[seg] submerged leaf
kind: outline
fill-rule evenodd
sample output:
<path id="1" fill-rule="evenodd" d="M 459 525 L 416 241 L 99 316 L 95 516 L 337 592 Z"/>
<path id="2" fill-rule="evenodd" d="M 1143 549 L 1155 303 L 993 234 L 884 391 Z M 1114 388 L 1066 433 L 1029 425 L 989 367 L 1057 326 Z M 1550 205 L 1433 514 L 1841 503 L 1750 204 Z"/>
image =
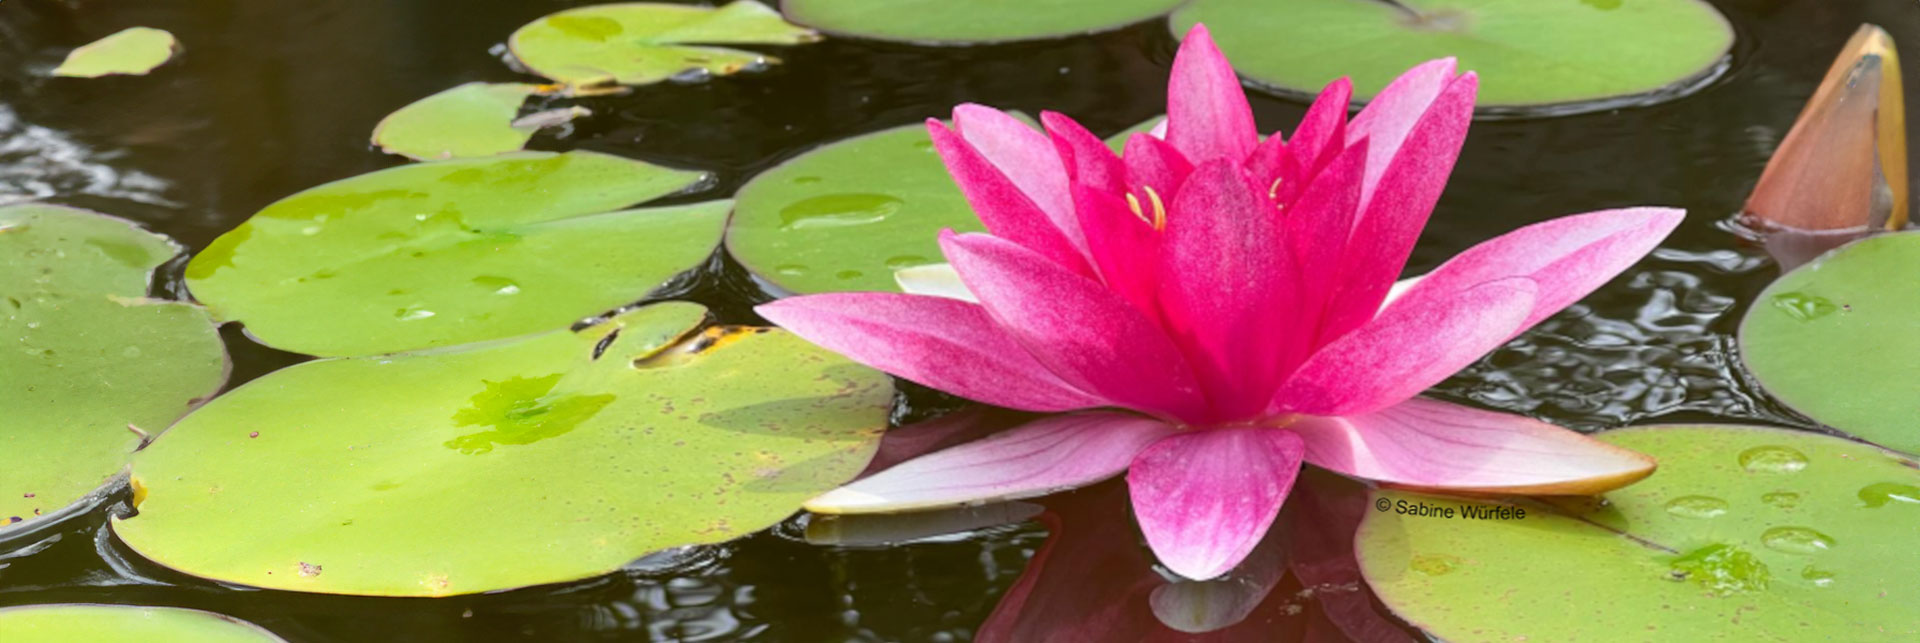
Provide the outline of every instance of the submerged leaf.
<path id="1" fill-rule="evenodd" d="M 753 0 L 737 0 L 723 7 L 714 8 L 655 3 L 624 3 L 586 6 L 551 14 L 517 29 L 507 41 L 514 56 L 530 70 L 553 80 L 578 87 L 615 84 L 624 85 L 651 84 L 689 73 L 726 75 L 779 61 L 752 51 L 698 45 L 737 44 L 791 45 L 817 41 L 820 37 L 813 31 L 786 23 L 780 14 Z"/>
<path id="2" fill-rule="evenodd" d="M 795 22 L 836 34 L 893 41 L 953 45 L 1045 39 L 1107 31 L 1163 15 L 1178 6 L 1183 0 L 1024 0 L 1020 2 L 954 2 L 947 0 L 783 0 L 781 8 Z"/>
<path id="3" fill-rule="evenodd" d="M 1560 641 L 1634 638 L 1699 641 L 1749 641 L 1759 633 L 1776 640 L 1911 640 L 1920 633 L 1920 614 L 1899 608 L 1920 597 L 1911 579 L 1920 572 L 1920 559 L 1909 538 L 1920 526 L 1920 510 L 1907 499 L 1920 496 L 1915 463 L 1868 445 L 1809 432 L 1743 426 L 1665 426 L 1622 429 L 1594 435 L 1600 440 L 1656 456 L 1661 468 L 1644 482 L 1607 494 L 1604 504 L 1528 500 L 1472 501 L 1379 490 L 1354 543 L 1367 579 L 1388 607 L 1435 638 L 1454 641 Z"/>
<path id="4" fill-rule="evenodd" d="M 180 251 L 172 241 L 124 221 L 89 211 L 30 203 L 0 208 L 0 323 L 10 347 L 0 353 L 0 515 L 0 533 L 30 527 L 76 503 L 118 476 L 145 434 L 157 434 L 221 386 L 226 376 L 227 356 L 206 310 L 191 304 L 146 298 L 151 272 Z"/>
<path id="5" fill-rule="evenodd" d="M 90 78 L 111 75 L 143 75 L 165 63 L 182 48 L 175 37 L 167 31 L 148 27 L 135 27 L 126 29 L 74 50 L 52 73 L 56 76 Z"/>
<path id="6" fill-rule="evenodd" d="M 322 356 L 363 355 L 489 340 L 558 328 L 639 299 L 710 256 L 720 236 L 730 201 L 646 209 L 610 211 L 689 188 L 703 175 L 596 153 L 575 151 L 562 154 L 524 152 L 485 158 L 406 165 L 329 183 L 280 199 L 213 242 L 188 265 L 185 277 L 196 296 L 226 320 L 244 322 L 253 337 L 278 348 Z"/>
<path id="7" fill-rule="evenodd" d="M 93 604 L 54 604 L 20 606 L 0 609 L 0 639 L 12 643 L 63 643 L 123 641 L 145 643 L 284 643 L 282 639 L 256 625 L 225 615 L 183 608 Z"/>
<path id="8" fill-rule="evenodd" d="M 697 330 L 707 312 L 697 305 L 673 302 L 639 308 L 577 331 L 558 330 L 510 341 L 378 357 L 326 359 L 292 366 L 240 387 L 191 414 L 135 459 L 132 476 L 141 493 L 135 516 L 114 523 L 115 533 L 138 553 L 175 570 L 224 582 L 308 592 L 396 596 L 446 596 L 568 581 L 609 573 L 642 555 L 672 547 L 725 541 L 758 531 L 793 513 L 804 500 L 856 476 L 872 457 L 891 409 L 891 380 L 777 329 L 724 327 Z"/>

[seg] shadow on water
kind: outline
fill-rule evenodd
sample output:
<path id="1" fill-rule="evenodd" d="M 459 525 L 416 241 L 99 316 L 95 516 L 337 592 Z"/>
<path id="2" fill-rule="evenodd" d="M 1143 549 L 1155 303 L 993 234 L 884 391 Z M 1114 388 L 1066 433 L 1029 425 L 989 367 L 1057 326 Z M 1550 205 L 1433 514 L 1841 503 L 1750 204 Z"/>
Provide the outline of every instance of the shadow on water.
<path id="1" fill-rule="evenodd" d="M 14 0 L 0 4 L 0 202 L 45 199 L 136 219 L 197 249 L 271 201 L 309 186 L 401 163 L 369 148 L 367 136 L 381 116 L 417 98 L 468 80 L 520 80 L 490 52 L 518 25 L 576 2 L 303 3 L 280 0 Z M 1648 421 L 1722 420 L 1810 426 L 1759 393 L 1734 367 L 1732 333 L 1747 300 L 1775 274 L 1761 251 L 1741 246 L 1717 224 L 1735 211 L 1835 51 L 1861 21 L 1882 24 L 1902 43 L 1920 43 L 1920 25 L 1909 2 L 1720 0 L 1742 37 L 1730 71 L 1696 96 L 1660 105 L 1551 119 L 1479 122 L 1409 270 L 1424 271 L 1467 246 L 1518 226 L 1573 212 L 1637 204 L 1672 204 L 1693 216 L 1656 256 L 1442 386 L 1439 395 L 1591 429 Z M 811 545 L 784 527 L 729 544 L 647 559 L 628 571 L 576 584 L 439 600 L 372 599 L 244 590 L 193 579 L 145 562 L 112 540 L 106 522 L 120 500 L 0 546 L 0 606 L 65 601 L 144 603 L 205 608 L 253 620 L 294 641 L 819 640 L 1030 640 L 1023 628 L 1094 622 L 1185 640 L 1155 613 L 1155 576 L 1111 484 L 1048 501 L 1040 521 L 883 548 Z M 938 116 L 960 101 L 1069 113 L 1097 131 L 1114 131 L 1159 113 L 1173 41 L 1158 22 L 1091 37 L 977 48 L 926 48 L 842 40 L 779 51 L 786 62 L 759 73 L 586 100 L 597 116 L 534 139 L 535 149 L 589 149 L 715 172 L 716 182 L 691 200 L 729 194 L 754 173 L 830 140 Z M 1303 541 L 1337 551 L 1342 534 L 1280 531 L 1295 562 L 1239 620 L 1214 634 L 1414 640 L 1361 591 L 1302 600 L 1299 592 L 1351 573 L 1336 555 L 1302 559 Z M 45 76 L 67 50 L 129 25 L 159 26 L 178 34 L 187 52 L 151 76 L 78 81 Z M 751 305 L 767 298 L 738 264 L 720 255 L 661 294 L 707 303 L 720 323 L 754 323 Z M 256 345 L 229 327 L 237 384 L 303 358 Z M 922 420 L 957 406 L 952 399 L 909 385 L 900 420 Z M 1269 129 L 1293 123 L 1304 106 L 1281 98 L 1255 97 L 1258 120 Z M 1064 547 L 1084 524 L 1099 525 L 1085 547 Z M 156 288 L 180 294 L 178 274 L 167 274 Z M 1060 575 L 1078 566 L 1094 567 L 1099 576 Z M 1303 491 L 1296 505 L 1321 502 Z"/>

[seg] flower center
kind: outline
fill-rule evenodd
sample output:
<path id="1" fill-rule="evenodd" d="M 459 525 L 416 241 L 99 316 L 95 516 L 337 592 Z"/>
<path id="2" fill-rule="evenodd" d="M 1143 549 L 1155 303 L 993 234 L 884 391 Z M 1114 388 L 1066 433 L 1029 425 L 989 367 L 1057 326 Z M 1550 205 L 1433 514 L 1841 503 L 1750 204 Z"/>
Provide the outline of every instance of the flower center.
<path id="1" fill-rule="evenodd" d="M 1142 186 L 1151 204 L 1152 210 L 1152 218 L 1148 217 L 1144 211 L 1139 199 L 1130 192 L 1125 194 L 1126 199 L 1133 214 L 1152 227 L 1156 231 L 1164 230 L 1167 218 L 1165 206 L 1160 196 L 1151 186 Z"/>

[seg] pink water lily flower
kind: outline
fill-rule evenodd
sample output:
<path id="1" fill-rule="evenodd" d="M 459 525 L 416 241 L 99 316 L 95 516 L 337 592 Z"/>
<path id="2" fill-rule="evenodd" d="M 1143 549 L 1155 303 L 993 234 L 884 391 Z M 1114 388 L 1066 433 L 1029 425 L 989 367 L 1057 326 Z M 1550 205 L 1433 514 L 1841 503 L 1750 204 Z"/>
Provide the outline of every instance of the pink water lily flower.
<path id="1" fill-rule="evenodd" d="M 1002 112 L 972 104 L 955 108 L 953 129 L 928 121 L 935 147 L 990 233 L 940 235 L 955 283 L 942 282 L 938 268 L 902 276 L 908 293 L 837 293 L 789 298 L 759 307 L 764 317 L 824 347 L 900 377 L 973 400 L 1030 411 L 1071 412 L 907 461 L 812 500 L 809 510 L 833 513 L 890 512 L 1040 495 L 1126 473 L 1138 525 L 1161 562 L 1180 575 L 1201 580 L 1225 573 L 1245 557 L 1273 522 L 1303 462 L 1390 485 L 1488 493 L 1590 494 L 1627 485 L 1652 473 L 1652 459 L 1541 422 L 1415 396 L 1610 280 L 1654 248 L 1683 218 L 1677 209 L 1633 208 L 1574 215 L 1525 227 L 1468 250 L 1413 283 L 1395 284 L 1462 148 L 1478 82 L 1444 59 L 1408 70 L 1349 121 L 1350 84 L 1343 78 L 1325 88 L 1291 136 L 1259 137 L 1241 84 L 1203 26 L 1194 27 L 1174 60 L 1164 134 L 1134 134 L 1118 157 L 1078 123 L 1056 113 L 1043 114 L 1044 133 Z"/>

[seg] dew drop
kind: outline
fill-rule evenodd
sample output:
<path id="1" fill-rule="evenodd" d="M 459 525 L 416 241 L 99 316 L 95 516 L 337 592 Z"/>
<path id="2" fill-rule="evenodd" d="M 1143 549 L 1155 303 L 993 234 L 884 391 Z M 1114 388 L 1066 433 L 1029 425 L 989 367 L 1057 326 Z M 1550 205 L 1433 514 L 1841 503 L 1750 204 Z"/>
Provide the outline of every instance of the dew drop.
<path id="1" fill-rule="evenodd" d="M 1835 543 L 1830 536 L 1809 528 L 1788 526 L 1771 528 L 1762 534 L 1762 542 L 1769 548 L 1783 552 L 1801 554 L 1816 554 L 1830 549 Z"/>
<path id="2" fill-rule="evenodd" d="M 792 179 L 791 182 L 796 185 L 807 185 L 820 183 L 823 179 L 817 176 L 800 176 Z"/>
<path id="3" fill-rule="evenodd" d="M 804 275 L 807 271 L 807 267 L 796 264 L 784 264 L 775 267 L 774 271 L 778 274 L 786 276 L 797 276 Z"/>
<path id="4" fill-rule="evenodd" d="M 403 321 L 411 321 L 430 318 L 436 316 L 435 312 L 423 308 L 418 305 L 414 305 L 396 310 L 395 315 L 396 319 Z"/>
<path id="5" fill-rule="evenodd" d="M 517 283 L 508 278 L 484 275 L 475 277 L 471 280 L 474 284 L 488 290 L 497 295 L 511 295 L 518 294 L 521 290 Z"/>
<path id="6" fill-rule="evenodd" d="M 1802 570 L 1801 575 L 1802 578 L 1809 581 L 1814 585 L 1820 587 L 1826 587 L 1831 586 L 1835 577 L 1833 572 L 1817 568 L 1813 566 L 1809 565 Z"/>
<path id="7" fill-rule="evenodd" d="M 850 226 L 878 222 L 898 212 L 903 201 L 896 197 L 880 194 L 853 193 L 849 194 L 829 194 L 812 197 L 789 204 L 781 210 L 782 228 L 788 230 L 809 228 Z"/>
<path id="8" fill-rule="evenodd" d="M 1429 576 L 1440 576 L 1448 573 L 1460 565 L 1463 561 L 1457 557 L 1444 554 L 1420 554 L 1412 558 L 1409 563 L 1409 568 Z"/>
<path id="9" fill-rule="evenodd" d="M 1708 519 L 1717 517 L 1726 513 L 1730 506 L 1725 500 L 1707 496 L 1691 495 L 1676 498 L 1668 502 L 1665 506 L 1669 513 L 1681 517 L 1699 519 Z"/>
<path id="10" fill-rule="evenodd" d="M 895 256 L 886 260 L 885 265 L 890 269 L 898 269 L 928 264 L 933 262 L 924 256 L 908 254 Z"/>
<path id="11" fill-rule="evenodd" d="M 1859 490 L 1858 497 L 1864 502 L 1866 507 L 1880 507 L 1892 502 L 1920 504 L 1920 488 L 1913 485 L 1889 482 L 1882 482 L 1869 485 Z"/>
<path id="12" fill-rule="evenodd" d="M 1764 494 L 1760 497 L 1762 501 L 1772 506 L 1784 509 L 1790 509 L 1796 507 L 1799 503 L 1801 497 L 1799 493 L 1786 491 L 1776 491 Z"/>
<path id="13" fill-rule="evenodd" d="M 1744 450 L 1739 456 L 1739 462 L 1746 471 L 1757 473 L 1793 473 L 1804 469 L 1808 463 L 1808 459 L 1803 453 L 1788 447 L 1773 445 L 1765 445 Z"/>
<path id="14" fill-rule="evenodd" d="M 862 272 L 857 270 L 843 270 L 835 274 L 837 279 L 844 280 L 849 280 L 856 279 L 864 275 Z"/>
<path id="15" fill-rule="evenodd" d="M 1775 295 L 1771 299 L 1772 305 L 1798 321 L 1810 321 L 1838 311 L 1839 307 L 1823 297 L 1797 292 L 1789 292 Z"/>

